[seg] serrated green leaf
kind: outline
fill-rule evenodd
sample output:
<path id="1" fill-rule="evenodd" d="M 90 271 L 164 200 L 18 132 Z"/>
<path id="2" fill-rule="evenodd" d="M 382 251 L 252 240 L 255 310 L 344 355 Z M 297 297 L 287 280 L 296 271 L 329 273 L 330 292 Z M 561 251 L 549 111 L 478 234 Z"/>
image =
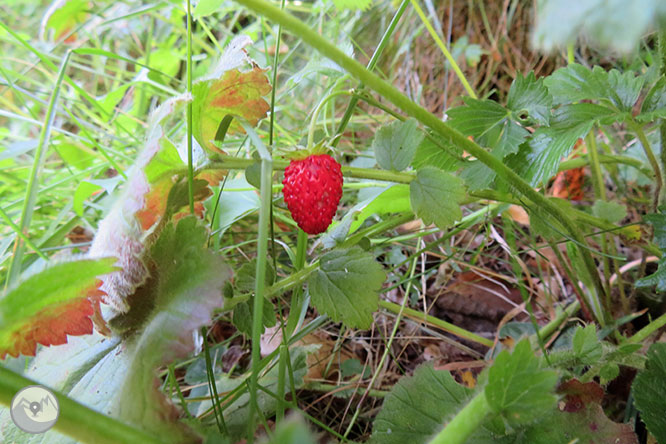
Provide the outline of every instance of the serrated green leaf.
<path id="1" fill-rule="evenodd" d="M 616 223 L 623 219 L 627 215 L 626 208 L 622 205 L 616 202 L 608 202 L 601 200 L 596 200 L 592 208 L 592 213 L 597 217 L 607 221 L 611 223 Z"/>
<path id="2" fill-rule="evenodd" d="M 417 123 L 415 119 L 409 119 L 405 121 L 395 121 L 387 125 L 382 126 L 376 133 L 372 143 L 372 149 L 374 150 L 375 156 L 380 167 L 387 170 L 402 171 L 410 164 L 416 152 L 417 148 L 421 143 L 424 137 L 423 132 L 419 130 Z"/>
<path id="3" fill-rule="evenodd" d="M 666 343 L 656 343 L 651 345 L 647 355 L 648 359 L 645 370 L 638 373 L 632 386 L 635 403 L 641 413 L 641 417 L 651 434 L 656 438 L 658 442 L 666 442 L 666 416 L 663 415 L 666 410 Z"/>
<path id="4" fill-rule="evenodd" d="M 505 350 L 498 355 L 488 373 L 488 382 L 484 390 L 485 395 L 489 405 L 494 412 L 500 415 L 509 425 L 516 426 L 532 422 L 553 409 L 558 399 L 553 392 L 559 375 L 554 371 L 541 368 L 540 360 L 532 351 L 529 340 L 522 340 L 516 346 L 511 355 Z"/>
<path id="5" fill-rule="evenodd" d="M 473 391 L 457 383 L 448 371 L 434 370 L 431 364 L 427 364 L 417 368 L 412 377 L 404 377 L 392 388 L 391 392 L 385 399 L 381 410 L 374 422 L 371 442 L 379 444 L 421 444 L 426 442 L 458 411 L 470 400 Z"/>
<path id="6" fill-rule="evenodd" d="M 530 72 L 525 78 L 520 71 L 512 83 L 509 92 L 507 102 L 507 107 L 519 116 L 526 111 L 528 120 L 544 125 L 548 125 L 550 118 L 552 103 L 552 98 L 548 90 L 544 84 L 542 78 L 538 79 L 535 78 L 534 72 Z"/>
<path id="7" fill-rule="evenodd" d="M 349 328 L 369 328 L 372 322 L 372 315 L 378 308 L 379 292 L 386 276 L 381 265 L 368 253 L 357 247 L 347 249 L 338 249 L 329 251 L 321 257 L 319 269 L 308 279 L 308 287 L 312 302 L 319 312 L 327 314 L 332 320 L 343 323 Z"/>
<path id="8" fill-rule="evenodd" d="M 614 363 L 608 363 L 603 365 L 599 372 L 600 379 L 600 383 L 604 386 L 619 376 L 620 369 L 618 365 Z"/>
<path id="9" fill-rule="evenodd" d="M 583 103 L 584 104 L 565 105 L 556 110 L 551 120 L 551 126 L 538 128 L 529 140 L 521 146 L 518 153 L 507 158 L 507 164 L 533 186 L 551 177 L 557 172 L 561 159 L 568 155 L 577 140 L 585 136 L 590 130 L 598 118 L 610 115 L 610 111 L 598 105 Z"/>
<path id="10" fill-rule="evenodd" d="M 418 146 L 414 157 L 412 161 L 412 166 L 417 170 L 426 166 L 433 166 L 448 172 L 452 172 L 458 169 L 462 162 L 448 152 L 443 149 L 430 138 L 426 137 Z M 440 138 L 437 139 L 439 143 L 450 148 L 451 152 L 456 152 L 460 150 Z"/>
<path id="11" fill-rule="evenodd" d="M 556 71 L 544 80 L 544 82 L 552 96 L 555 104 L 568 104 L 584 100 L 593 100 L 607 102 L 611 104 L 621 111 L 630 112 L 638 97 L 644 81 L 644 77 L 636 77 L 631 71 L 623 74 L 616 70 L 606 71 L 597 65 L 592 70 L 579 64 L 573 63 Z"/>
<path id="12" fill-rule="evenodd" d="M 440 229 L 446 229 L 462 217 L 460 205 L 465 196 L 465 190 L 461 179 L 434 167 L 425 167 L 417 171 L 417 176 L 410 184 L 410 198 L 412 210 L 427 224 L 435 223 Z"/>
<path id="13" fill-rule="evenodd" d="M 450 109 L 446 112 L 449 118 L 448 123 L 465 135 L 474 137 L 479 144 L 491 148 L 494 155 L 500 159 L 510 153 L 517 152 L 519 146 L 528 134 L 526 130 L 511 119 L 511 112 L 494 101 L 465 98 L 465 106 Z"/>

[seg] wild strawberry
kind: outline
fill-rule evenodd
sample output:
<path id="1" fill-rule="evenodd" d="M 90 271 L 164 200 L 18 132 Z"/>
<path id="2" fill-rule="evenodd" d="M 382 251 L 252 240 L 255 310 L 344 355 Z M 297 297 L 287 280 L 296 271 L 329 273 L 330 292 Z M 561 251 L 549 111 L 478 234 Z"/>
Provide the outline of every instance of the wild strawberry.
<path id="1" fill-rule="evenodd" d="M 285 170 L 285 176 L 283 182 L 283 189 L 284 199 L 293 218 L 302 230 L 310 234 L 318 234 L 325 231 L 332 221 L 342 194 L 343 178 L 340 165 L 331 156 L 324 154 L 311 155 L 301 160 L 292 160 Z"/>

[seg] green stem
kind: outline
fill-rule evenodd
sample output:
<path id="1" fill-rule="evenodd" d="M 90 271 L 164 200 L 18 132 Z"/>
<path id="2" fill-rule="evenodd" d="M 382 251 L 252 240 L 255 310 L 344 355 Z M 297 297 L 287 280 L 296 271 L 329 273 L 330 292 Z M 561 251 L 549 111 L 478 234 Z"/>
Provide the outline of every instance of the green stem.
<path id="1" fill-rule="evenodd" d="M 402 310 L 406 316 L 419 321 L 423 321 L 433 325 L 447 332 L 464 339 L 489 347 L 489 348 L 493 346 L 493 341 L 483 337 L 435 317 L 407 307 L 402 308 L 400 305 L 384 300 L 379 300 L 379 306 L 393 313 L 398 314 Z"/>
<path id="2" fill-rule="evenodd" d="M 666 78 L 666 29 L 659 32 L 659 73 Z M 663 147 L 666 146 L 666 119 L 662 118 L 659 127 L 659 133 L 661 144 L 661 150 L 660 154 L 661 160 L 661 166 L 664 172 L 666 172 L 666 148 Z M 665 200 L 662 197 L 661 201 Z"/>
<path id="3" fill-rule="evenodd" d="M 663 184 L 663 181 L 660 167 L 658 162 L 651 147 L 651 145 L 645 134 L 641 125 L 629 119 L 628 125 L 636 134 L 643 147 L 649 162 L 652 168 L 655 181 L 655 187 L 653 199 L 653 206 L 652 211 L 656 213 Z"/>
<path id="4" fill-rule="evenodd" d="M 335 98 L 342 95 L 351 95 L 351 93 L 347 91 L 337 91 L 330 94 L 320 101 L 313 112 L 312 117 L 310 121 L 308 134 L 306 150 L 311 150 L 313 146 L 314 142 L 314 136 L 317 120 L 320 113 L 326 103 Z"/>
<path id="5" fill-rule="evenodd" d="M 392 344 L 400 325 L 405 308 L 410 296 L 412 284 L 419 256 L 414 256 L 412 263 L 406 288 L 404 294 L 402 302 L 396 314 L 392 331 L 386 344 L 382 355 L 376 368 L 380 369 L 384 368 L 384 364 L 391 350 Z M 345 439 L 347 438 L 355 423 L 361 410 L 362 401 L 366 398 L 369 392 L 373 387 L 381 372 L 382 371 L 375 371 L 361 399 L 357 405 L 353 416 L 344 434 Z"/>
<path id="6" fill-rule="evenodd" d="M 258 231 L 257 260 L 255 284 L 255 293 L 253 309 L 252 340 L 252 372 L 250 378 L 250 403 L 251 409 L 248 422 L 248 428 L 247 443 L 252 444 L 255 432 L 255 413 L 253 409 L 257 404 L 258 376 L 261 358 L 260 353 L 260 341 L 263 328 L 263 306 L 266 293 L 265 283 L 267 254 L 268 250 L 268 240 L 270 224 L 270 214 L 272 191 L 271 184 L 273 171 L 272 166 L 272 160 L 266 148 L 253 130 L 249 126 L 243 125 L 251 139 L 255 144 L 261 157 L 261 169 L 260 208 L 259 212 Z"/>
<path id="7" fill-rule="evenodd" d="M 45 121 L 40 132 L 39 142 L 35 153 L 32 167 L 27 187 L 20 220 L 18 227 L 18 231 L 26 236 L 31 223 L 38 192 L 39 184 L 39 178 L 44 162 L 49 143 L 51 131 L 56 113 L 58 99 L 62 82 L 65 77 L 66 68 L 71 56 L 72 52 L 68 50 L 60 66 L 56 82 L 47 107 Z M 22 267 L 22 262 L 25 246 L 22 242 L 23 236 L 17 236 L 14 246 L 14 252 L 9 267 L 5 288 L 11 286 L 19 277 Z"/>
<path id="8" fill-rule="evenodd" d="M 646 326 L 638 332 L 626 341 L 629 343 L 640 343 L 645 340 L 649 336 L 656 331 L 666 325 L 666 313 L 651 322 Z"/>
<path id="9" fill-rule="evenodd" d="M 383 35 L 367 66 L 368 71 L 373 71 L 382 53 L 389 41 L 391 35 L 392 35 L 410 0 L 403 0 L 390 23 L 387 29 Z M 332 140 L 331 145 L 336 147 L 345 129 L 351 118 L 359 99 L 355 94 L 351 99 L 339 124 L 339 126 L 336 132 L 336 137 Z M 360 83 L 356 89 L 359 93 L 364 87 L 363 83 Z"/>
<path id="10" fill-rule="evenodd" d="M 560 325 L 576 313 L 580 308 L 580 302 L 576 300 L 568 306 L 552 320 L 544 326 L 539 330 L 539 336 L 543 341 L 547 341 L 550 336 L 558 329 Z"/>
<path id="11" fill-rule="evenodd" d="M 187 147 L 188 169 L 188 196 L 190 213 L 194 215 L 194 184 L 193 149 L 193 102 L 191 99 L 187 104 Z M 192 28 L 191 5 L 191 0 L 187 0 L 187 83 L 187 93 L 192 94 L 193 85 L 192 74 Z"/>
<path id="12" fill-rule="evenodd" d="M 474 433 L 483 422 L 491 410 L 483 391 L 481 391 L 459 412 L 454 417 L 428 444 L 464 444 L 472 433 Z"/>
<path id="13" fill-rule="evenodd" d="M 367 70 L 360 64 L 346 55 L 334 45 L 298 19 L 263 0 L 237 0 L 237 2 L 277 22 L 347 71 L 359 80 L 409 115 L 415 118 L 423 124 L 437 132 L 451 143 L 475 157 L 494 171 L 502 179 L 513 187 L 536 205 L 542 208 L 562 224 L 569 233 L 572 240 L 581 247 L 581 254 L 586 271 L 594 284 L 597 294 L 602 295 L 604 291 L 596 269 L 596 265 L 589 251 L 585 240 L 579 228 L 560 207 L 535 190 L 501 160 L 490 153 L 436 116 L 412 101 L 393 86 Z M 598 319 L 602 326 L 606 324 L 606 319 Z"/>
<path id="14" fill-rule="evenodd" d="M 417 0 L 411 0 L 412 5 L 430 34 L 441 51 L 451 65 L 455 73 L 463 85 L 469 96 L 476 99 L 477 97 L 474 91 L 467 80 L 464 74 L 451 54 L 446 46 L 440 38 L 433 27 L 430 23 L 427 17 L 421 8 Z"/>
<path id="15" fill-rule="evenodd" d="M 385 170 L 358 168 L 356 167 L 342 166 L 343 175 L 348 177 L 409 184 L 415 178 L 415 174 L 406 172 L 397 172 Z M 247 159 L 224 156 L 218 156 L 215 161 L 208 164 L 206 168 L 212 170 L 245 169 L 257 161 L 253 159 Z M 274 170 L 284 170 L 290 162 L 282 160 L 273 160 Z"/>
<path id="16" fill-rule="evenodd" d="M 153 443 L 158 444 L 162 441 L 144 431 L 137 429 L 108 416 L 91 409 L 66 396 L 54 391 L 55 396 L 59 405 L 59 416 L 54 429 L 73 438 L 77 441 L 88 443 L 112 444 L 117 443 Z M 23 377 L 0 365 L 0 403 L 10 406 L 13 397 L 22 388 L 33 385 L 39 385 L 36 381 Z"/>
<path id="17" fill-rule="evenodd" d="M 31 240 L 31 239 L 24 234 L 20 229 L 11 219 L 1 207 L 0 209 L 0 215 L 15 233 L 25 242 L 27 246 L 34 250 L 40 257 L 46 261 L 50 260 Z"/>
<path id="18" fill-rule="evenodd" d="M 595 135 L 595 128 L 594 126 L 586 136 L 587 148 L 590 166 L 596 198 L 606 202 L 606 191 L 602 171 L 600 165 L 598 152 Z M 601 242 L 603 257 L 602 256 L 604 277 L 605 283 L 609 283 L 611 270 L 610 261 L 607 255 L 609 249 L 607 235 L 601 233 Z M 611 301 L 610 288 L 606 288 L 604 303 L 604 308 L 607 312 L 611 312 Z"/>

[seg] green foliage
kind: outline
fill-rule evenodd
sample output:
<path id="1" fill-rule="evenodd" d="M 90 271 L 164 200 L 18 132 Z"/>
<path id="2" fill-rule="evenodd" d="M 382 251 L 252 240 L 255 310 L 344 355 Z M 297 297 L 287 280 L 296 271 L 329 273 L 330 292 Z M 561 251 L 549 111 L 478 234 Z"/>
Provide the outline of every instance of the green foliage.
<path id="1" fill-rule="evenodd" d="M 304 421 L 298 417 L 293 417 L 279 424 L 272 438 L 265 441 L 265 444 L 316 444 L 316 440 L 312 435 Z"/>
<path id="2" fill-rule="evenodd" d="M 424 135 L 418 128 L 416 120 L 412 119 L 404 121 L 396 121 L 381 127 L 375 134 L 372 145 L 379 166 L 388 170 L 401 171 L 408 167 L 416 152 L 417 148 L 422 142 Z"/>
<path id="3" fill-rule="evenodd" d="M 416 178 L 410 182 L 410 199 L 412 210 L 427 224 L 435 223 L 440 229 L 446 229 L 462 217 L 460 205 L 465 196 L 465 190 L 462 180 L 435 167 L 424 167 L 418 170 Z"/>
<path id="4" fill-rule="evenodd" d="M 448 371 L 434 370 L 431 365 L 424 365 L 417 368 L 412 377 L 404 377 L 396 384 L 384 401 L 382 409 L 375 420 L 371 442 L 385 444 L 420 444 L 426 442 L 448 420 L 468 402 L 472 395 L 472 390 L 457 383 Z"/>
<path id="5" fill-rule="evenodd" d="M 512 354 L 505 350 L 497 356 L 493 365 L 488 372 L 488 382 L 484 390 L 487 401 L 492 411 L 501 416 L 506 423 L 513 427 L 533 422 L 552 411 L 555 406 L 557 398 L 553 391 L 558 379 L 558 375 L 555 371 L 543 368 L 542 360 L 534 355 L 528 340 L 522 340 L 516 346 Z"/>
<path id="6" fill-rule="evenodd" d="M 636 405 L 640 411 L 642 418 L 651 434 L 660 442 L 666 442 L 666 419 L 663 412 L 666 411 L 666 344 L 662 343 L 655 343 L 650 348 L 648 352 L 648 358 L 645 370 L 638 373 L 632 386 L 633 393 Z"/>
<path id="7" fill-rule="evenodd" d="M 579 37 L 590 37 L 599 44 L 626 53 L 635 50 L 640 40 L 648 30 L 666 19 L 666 6 L 661 0 L 645 0 L 629 3 L 622 0 L 544 0 L 539 2 L 537 22 L 533 37 L 533 44 L 542 50 L 549 51 L 575 43 Z"/>
<path id="8" fill-rule="evenodd" d="M 353 328 L 369 328 L 373 320 L 372 315 L 378 308 L 378 293 L 386 277 L 381 265 L 368 253 L 357 247 L 347 249 L 334 249 L 321 256 L 319 269 L 308 279 L 308 288 L 313 304 L 321 313 L 326 313 L 333 321 L 342 322 L 347 326 Z"/>

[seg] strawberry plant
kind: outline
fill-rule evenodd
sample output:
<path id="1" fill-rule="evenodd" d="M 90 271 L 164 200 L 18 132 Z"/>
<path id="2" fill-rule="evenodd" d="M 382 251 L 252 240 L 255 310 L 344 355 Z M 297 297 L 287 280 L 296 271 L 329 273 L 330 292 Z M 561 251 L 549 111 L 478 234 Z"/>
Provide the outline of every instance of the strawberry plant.
<path id="1" fill-rule="evenodd" d="M 0 243 L 0 403 L 9 407 L 18 389 L 39 383 L 55 392 L 61 411 L 53 430 L 35 436 L 16 427 L 9 408 L 0 407 L 0 436 L 3 442 L 245 442 L 290 443 L 338 442 L 409 443 L 617 443 L 666 442 L 665 400 L 666 354 L 663 344 L 666 279 L 666 152 L 660 148 L 666 134 L 666 9 L 656 0 L 629 6 L 614 1 L 471 2 L 465 7 L 408 0 L 397 2 L 272 2 L 257 0 L 101 4 L 77 0 L 55 1 L 49 8 L 11 0 L 11 18 L 0 18 L 0 43 L 10 57 L 2 74 L 0 152 L 2 239 Z M 463 15 L 469 27 L 454 27 L 454 13 Z"/>

